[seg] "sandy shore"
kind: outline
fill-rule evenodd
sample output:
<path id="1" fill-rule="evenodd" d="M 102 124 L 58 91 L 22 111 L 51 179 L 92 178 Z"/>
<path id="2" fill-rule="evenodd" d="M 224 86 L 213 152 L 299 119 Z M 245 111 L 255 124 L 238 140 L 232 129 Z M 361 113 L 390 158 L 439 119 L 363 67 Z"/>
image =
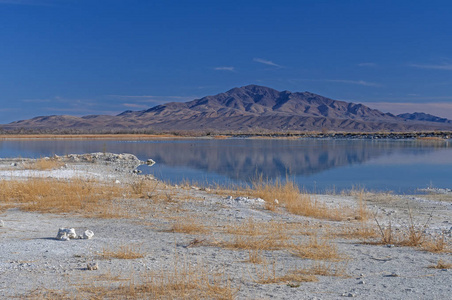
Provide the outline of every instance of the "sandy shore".
<path id="1" fill-rule="evenodd" d="M 144 177 L 132 172 L 140 162 L 128 157 L 106 158 L 99 154 L 98 159 L 60 158 L 65 164 L 55 169 L 43 170 L 30 170 L 26 159 L 0 159 L 0 181 L 7 182 L 37 178 L 67 181 L 75 178 L 90 181 L 103 182 L 126 189 L 132 187 L 135 192 L 125 193 L 114 201 L 119 213 L 112 218 L 88 216 L 82 210 L 62 213 L 44 213 L 23 210 L 23 204 L 14 204 L 8 199 L 0 199 L 0 221 L 0 298 L 58 298 L 81 299 L 98 298 L 141 299 L 158 297 L 163 298 L 195 298 L 199 297 L 245 299 L 336 299 L 344 297 L 355 297 L 359 299 L 448 299 L 452 293 L 451 245 L 452 213 L 451 195 L 447 193 L 407 196 L 360 193 L 333 195 L 310 195 L 313 199 L 331 209 L 357 211 L 361 199 L 370 215 L 366 222 L 353 213 L 336 220 L 289 213 L 284 205 L 278 202 L 270 211 L 264 201 L 273 203 L 275 199 L 260 199 L 239 191 L 213 190 L 190 186 L 171 186 L 148 176 Z M 428 251 L 425 245 L 407 246 L 396 240 L 392 243 L 382 243 L 382 230 L 388 230 L 390 225 L 395 235 L 416 228 L 426 242 L 443 241 L 443 251 Z M 93 239 L 55 240 L 60 227 L 74 228 L 78 235 L 89 229 L 95 233 Z M 128 254 L 136 253 L 137 257 L 128 259 L 109 257 L 108 252 L 117 252 L 124 248 Z M 375 235 L 364 239 L 354 234 L 364 225 L 374 230 Z M 184 285 L 186 290 L 179 295 L 168 285 L 168 281 Z M 87 270 L 87 263 L 97 263 L 99 270 Z M 156 294 L 158 281 L 166 293 Z M 250 247 L 237 246 L 238 240 L 245 241 Z M 153 281 L 153 288 L 146 292 L 142 286 L 149 286 Z M 322 251 L 327 251 L 331 256 L 321 258 Z M 301 249 L 315 255 L 302 254 Z M 261 246 L 253 247 L 259 241 Z M 316 246 L 312 242 L 318 239 Z"/>

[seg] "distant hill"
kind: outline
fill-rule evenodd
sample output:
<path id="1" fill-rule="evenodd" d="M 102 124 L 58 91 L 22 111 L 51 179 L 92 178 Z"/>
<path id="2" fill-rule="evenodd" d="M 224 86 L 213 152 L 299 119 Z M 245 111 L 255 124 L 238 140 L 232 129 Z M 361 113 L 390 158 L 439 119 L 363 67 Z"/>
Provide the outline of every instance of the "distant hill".
<path id="1" fill-rule="evenodd" d="M 397 115 L 397 116 L 406 120 L 424 121 L 431 122 L 445 123 L 452 124 L 452 121 L 445 118 L 438 117 L 430 114 L 429 114 L 417 112 L 413 113 L 409 113 L 401 114 Z"/>
<path id="2" fill-rule="evenodd" d="M 364 105 L 342 101 L 333 100 L 310 92 L 299 92 L 279 91 L 263 86 L 250 85 L 238 88 L 234 88 L 226 92 L 193 100 L 188 102 L 171 102 L 141 111 L 126 111 L 116 116 L 94 115 L 81 117 L 67 116 L 44 116 L 15 122 L 1 126 L 5 129 L 66 130 L 103 131 L 107 130 L 130 131 L 136 130 L 169 131 L 218 131 L 239 132 L 274 131 L 318 131 L 322 130 L 354 132 L 391 131 L 448 130 L 452 130 L 452 121 L 421 113 L 395 115 L 370 108 Z"/>

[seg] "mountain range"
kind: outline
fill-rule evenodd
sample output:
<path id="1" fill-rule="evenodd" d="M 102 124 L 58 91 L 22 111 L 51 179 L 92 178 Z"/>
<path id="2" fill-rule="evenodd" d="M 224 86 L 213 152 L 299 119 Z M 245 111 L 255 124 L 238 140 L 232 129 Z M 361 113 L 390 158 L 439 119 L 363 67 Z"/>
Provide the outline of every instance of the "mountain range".
<path id="1" fill-rule="evenodd" d="M 170 131 L 193 131 L 242 132 L 276 131 L 280 132 L 293 131 L 322 131 L 320 130 L 354 132 L 393 131 L 452 130 L 452 121 L 423 113 L 418 113 L 394 115 L 370 108 L 362 104 L 334 100 L 309 92 L 299 92 L 279 91 L 267 87 L 255 85 L 249 85 L 238 88 L 234 88 L 226 92 L 193 100 L 188 102 L 171 102 L 140 111 L 125 111 L 116 116 L 106 115 L 92 115 L 80 117 L 65 115 L 42 116 L 10 123 L 2 126 L 6 130 L 16 130 L 21 129 L 51 131 L 78 130 L 94 132 L 118 131 L 123 132 L 140 130 L 161 132 Z"/>

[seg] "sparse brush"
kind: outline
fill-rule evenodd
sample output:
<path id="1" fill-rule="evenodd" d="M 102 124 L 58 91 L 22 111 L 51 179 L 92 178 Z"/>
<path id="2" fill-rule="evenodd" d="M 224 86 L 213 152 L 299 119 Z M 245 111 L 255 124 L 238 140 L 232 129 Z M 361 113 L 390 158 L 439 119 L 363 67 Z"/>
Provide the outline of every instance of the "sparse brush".
<path id="1" fill-rule="evenodd" d="M 133 259 L 142 258 L 146 256 L 139 248 L 139 246 L 135 245 L 123 245 L 125 246 L 121 246 L 117 249 L 111 250 L 113 249 L 106 248 L 105 247 L 99 255 L 99 256 L 104 259 Z"/>
<path id="2" fill-rule="evenodd" d="M 364 190 L 361 190 L 358 194 L 358 206 L 355 219 L 363 221 L 367 221 L 369 218 L 370 213 L 364 201 Z"/>
<path id="3" fill-rule="evenodd" d="M 410 246 L 415 247 L 419 246 L 423 243 L 426 238 L 426 234 L 425 231 L 427 228 L 430 221 L 431 217 L 427 220 L 423 226 L 416 226 L 414 221 L 413 218 L 412 212 L 408 202 L 407 203 L 410 223 L 409 225 L 407 234 L 404 235 L 404 239 L 398 243 L 403 246 Z"/>
<path id="4" fill-rule="evenodd" d="M 424 240 L 424 241 L 421 246 L 422 249 L 429 252 L 440 253 L 452 253 L 452 246 L 446 239 L 446 235 L 444 232 L 439 235 L 435 237 Z"/>
<path id="5" fill-rule="evenodd" d="M 55 179 L 31 178 L 27 180 L 0 180 L 0 197 L 4 203 L 17 204 L 21 209 L 29 211 L 36 211 L 46 213 L 58 213 L 75 212 L 89 216 L 107 216 L 106 212 L 110 209 L 115 209 L 112 204 L 112 200 L 123 195 L 123 191 L 120 187 L 86 179 L 59 180 Z M 115 213 L 116 216 L 121 215 L 118 208 Z"/>
<path id="6" fill-rule="evenodd" d="M 390 221 L 388 225 L 388 226 L 385 227 L 381 225 L 379 221 L 378 220 L 376 212 L 374 215 L 374 219 L 378 228 L 378 231 L 380 235 L 381 240 L 375 244 L 393 244 L 397 241 L 392 227 L 392 223 Z"/>
<path id="7" fill-rule="evenodd" d="M 314 282 L 318 281 L 317 277 L 313 275 L 309 274 L 305 274 L 300 272 L 289 272 L 285 274 L 281 275 L 277 275 L 276 266 L 276 261 L 272 261 L 270 268 L 268 263 L 261 267 L 256 268 L 254 273 L 255 273 L 256 278 L 254 281 L 260 284 L 267 284 L 282 283 L 293 284 L 293 282 L 297 283 L 306 282 Z"/>
<path id="8" fill-rule="evenodd" d="M 63 162 L 53 158 L 41 158 L 34 161 L 28 162 L 24 164 L 24 168 L 26 169 L 33 170 L 45 170 L 58 169 L 64 166 L 65 165 Z"/>
<path id="9" fill-rule="evenodd" d="M 262 250 L 260 249 L 249 249 L 248 252 L 249 256 L 248 260 L 247 260 L 243 262 L 247 262 L 255 264 L 261 264 L 266 262 L 262 255 Z"/>
<path id="10" fill-rule="evenodd" d="M 235 235 L 229 240 L 216 243 L 222 247 L 236 249 L 259 250 L 270 250 L 281 249 L 285 247 L 287 243 L 286 242 L 289 238 L 288 234 L 289 230 L 287 224 L 274 221 L 266 222 L 256 222 L 253 218 L 249 218 L 248 220 L 239 224 L 230 225 L 226 227 L 226 232 Z"/>
<path id="11" fill-rule="evenodd" d="M 266 201 L 265 208 L 274 211 L 278 205 L 274 199 L 278 200 L 278 203 L 285 206 L 285 207 L 290 213 L 305 216 L 323 219 L 338 220 L 344 219 L 345 213 L 349 211 L 349 209 L 344 207 L 336 208 L 329 207 L 317 200 L 314 196 L 301 192 L 294 182 L 286 179 L 285 183 L 278 180 L 274 182 L 264 181 L 261 176 L 258 180 L 253 183 L 252 188 L 246 191 L 247 193 L 265 200 Z"/>
<path id="12" fill-rule="evenodd" d="M 337 246 L 332 243 L 326 239 L 321 240 L 320 242 L 316 235 L 311 236 L 309 242 L 305 244 L 296 244 L 294 243 L 290 245 L 290 251 L 292 254 L 305 259 L 320 260 L 339 260 L 343 259 L 339 254 L 337 250 Z"/>
<path id="13" fill-rule="evenodd" d="M 451 269 L 452 267 L 452 263 L 449 263 L 441 259 L 436 263 L 438 264 L 429 266 L 429 268 L 438 269 Z"/>
<path id="14" fill-rule="evenodd" d="M 140 282 L 135 282 L 132 278 L 128 283 L 124 284 L 107 287 L 92 286 L 79 288 L 79 294 L 82 298 L 97 299 L 198 299 L 223 299 L 225 300 L 234 299 L 238 289 L 232 288 L 230 280 L 223 274 L 217 274 L 209 273 L 206 267 L 198 265 L 193 266 L 186 263 L 175 261 L 175 266 L 173 270 L 162 270 L 158 272 L 139 274 Z"/>
<path id="15" fill-rule="evenodd" d="M 171 232 L 184 233 L 188 234 L 199 233 L 203 233 L 207 231 L 207 229 L 199 218 L 182 216 L 178 216 L 180 217 L 177 217 L 170 231 Z"/>
<path id="16" fill-rule="evenodd" d="M 363 221 L 358 224 L 347 225 L 343 227 L 337 232 L 332 232 L 333 236 L 337 236 L 348 239 L 358 239 L 367 242 L 369 242 L 379 236 L 379 232 L 376 229 L 366 222 Z"/>

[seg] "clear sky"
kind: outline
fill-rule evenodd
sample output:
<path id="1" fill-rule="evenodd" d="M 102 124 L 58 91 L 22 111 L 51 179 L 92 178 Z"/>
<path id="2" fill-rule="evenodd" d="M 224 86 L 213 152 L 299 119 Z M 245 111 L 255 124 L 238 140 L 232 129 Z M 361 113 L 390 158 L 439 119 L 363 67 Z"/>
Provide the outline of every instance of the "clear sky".
<path id="1" fill-rule="evenodd" d="M 279 90 L 308 91 L 339 100 L 364 103 L 370 106 L 395 113 L 421 111 L 452 118 L 452 1 L 346 0 L 281 0 L 275 1 L 165 0 L 0 0 L 0 124 L 41 115 L 66 114 L 81 116 L 91 114 L 116 114 L 126 110 L 142 110 L 168 101 L 185 101 L 223 92 L 232 88 L 252 84 L 264 85 Z"/>

